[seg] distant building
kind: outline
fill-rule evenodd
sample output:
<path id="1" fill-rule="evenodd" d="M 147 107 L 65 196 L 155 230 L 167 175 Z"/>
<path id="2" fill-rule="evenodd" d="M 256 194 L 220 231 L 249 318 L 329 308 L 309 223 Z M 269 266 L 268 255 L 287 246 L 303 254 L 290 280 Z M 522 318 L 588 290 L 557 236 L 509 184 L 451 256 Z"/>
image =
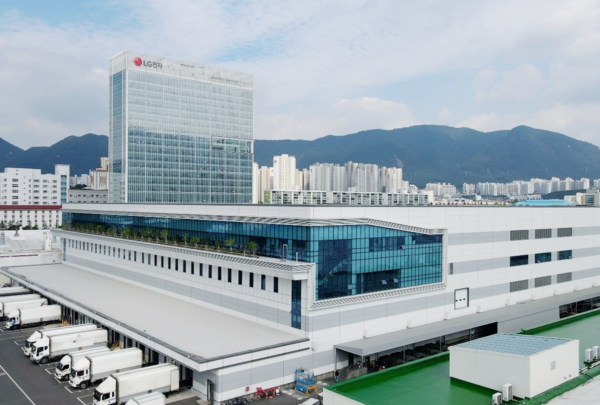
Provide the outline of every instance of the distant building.
<path id="1" fill-rule="evenodd" d="M 426 183 L 426 189 L 433 191 L 434 196 L 451 196 L 457 193 L 456 187 L 454 185 L 447 183 Z"/>
<path id="2" fill-rule="evenodd" d="M 95 170 L 90 170 L 89 175 L 90 180 L 88 186 L 90 189 L 97 190 L 108 190 L 109 178 L 109 162 L 107 157 L 101 157 L 101 166 Z"/>
<path id="3" fill-rule="evenodd" d="M 4 228 L 8 228 L 12 225 L 19 225 L 24 228 L 27 227 L 41 229 L 45 229 L 54 228 L 62 225 L 62 220 L 61 205 L 0 205 L 0 229 Z"/>
<path id="4" fill-rule="evenodd" d="M 69 189 L 69 202 L 74 203 L 108 203 L 108 190 L 80 189 Z"/>
<path id="5" fill-rule="evenodd" d="M 0 205 L 60 205 L 68 201 L 68 194 L 67 196 L 69 173 L 69 165 L 56 164 L 54 174 L 42 174 L 40 169 L 16 168 L 5 168 L 4 173 L 0 173 Z"/>
<path id="6" fill-rule="evenodd" d="M 588 189 L 583 193 L 577 193 L 574 195 L 570 195 L 564 196 L 564 200 L 568 201 L 577 205 L 592 206 L 600 206 L 600 191 L 597 189 Z"/>
<path id="7" fill-rule="evenodd" d="M 264 200 L 266 204 L 289 205 L 325 205 L 329 204 L 338 205 L 375 206 L 414 205 L 429 205 L 433 200 L 433 193 L 425 191 L 414 193 L 392 193 L 370 192 L 346 191 L 329 191 L 307 190 L 273 190 L 266 191 Z"/>

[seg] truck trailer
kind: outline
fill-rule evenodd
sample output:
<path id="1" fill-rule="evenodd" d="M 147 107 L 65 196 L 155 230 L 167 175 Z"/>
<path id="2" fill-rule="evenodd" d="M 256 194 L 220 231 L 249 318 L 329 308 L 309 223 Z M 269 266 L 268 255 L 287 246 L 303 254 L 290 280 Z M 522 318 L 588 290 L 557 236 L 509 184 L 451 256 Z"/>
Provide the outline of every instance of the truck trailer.
<path id="1" fill-rule="evenodd" d="M 29 289 L 21 287 L 6 287 L 0 289 L 0 297 L 11 296 L 23 294 L 27 294 L 31 292 Z"/>
<path id="2" fill-rule="evenodd" d="M 23 294 L 8 296 L 0 296 L 0 302 L 3 303 L 18 301 L 23 301 L 28 300 L 37 299 L 41 297 L 39 294 L 35 294 L 31 293 L 33 294 Z"/>
<path id="3" fill-rule="evenodd" d="M 57 359 L 73 351 L 77 351 L 90 348 L 106 346 L 108 338 L 108 331 L 104 329 L 97 329 L 95 330 L 55 336 L 43 337 L 34 344 L 30 357 L 31 361 L 41 364 L 46 364 L 52 360 Z"/>
<path id="4" fill-rule="evenodd" d="M 0 319 L 3 319 L 5 313 L 10 313 L 16 310 L 32 308 L 35 308 L 47 305 L 48 303 L 47 299 L 43 298 L 39 298 L 31 300 L 23 301 L 16 301 L 4 303 L 0 303 Z"/>
<path id="5" fill-rule="evenodd" d="M 163 394 L 159 393 L 151 393 L 134 398 L 128 401 L 125 405 L 166 405 L 166 398 Z"/>
<path id="6" fill-rule="evenodd" d="M 135 369 L 141 368 L 143 361 L 143 354 L 141 350 L 137 348 L 129 348 L 108 353 L 92 354 L 86 356 L 73 365 L 69 381 L 71 387 L 84 389 L 105 379 L 113 374 Z"/>
<path id="7" fill-rule="evenodd" d="M 111 350 L 107 347 L 96 347 L 98 348 L 86 349 L 84 350 L 71 352 L 64 356 L 57 365 L 54 374 L 55 378 L 59 380 L 68 379 L 71 373 L 72 365 L 76 364 L 79 360 L 84 358 L 87 355 L 102 353 L 109 353 Z"/>
<path id="8" fill-rule="evenodd" d="M 109 377 L 95 389 L 93 399 L 93 405 L 123 405 L 129 400 L 147 393 L 161 393 L 166 394 L 179 390 L 179 369 L 177 365 L 166 363 L 157 365 L 114 374 Z"/>
<path id="9" fill-rule="evenodd" d="M 98 329 L 97 325 L 89 323 L 91 324 L 83 324 L 77 325 L 63 326 L 45 329 L 41 329 L 34 332 L 25 342 L 23 349 L 25 356 L 29 357 L 32 348 L 34 343 L 44 336 L 54 336 L 79 332 L 94 330 Z"/>
<path id="10" fill-rule="evenodd" d="M 59 321 L 61 318 L 61 307 L 58 305 L 51 305 L 37 308 L 32 308 L 12 311 L 7 315 L 7 319 L 5 323 L 6 328 L 10 330 L 13 329 L 17 329 L 23 327 L 30 327 L 36 325 L 44 325 L 53 322 Z"/>

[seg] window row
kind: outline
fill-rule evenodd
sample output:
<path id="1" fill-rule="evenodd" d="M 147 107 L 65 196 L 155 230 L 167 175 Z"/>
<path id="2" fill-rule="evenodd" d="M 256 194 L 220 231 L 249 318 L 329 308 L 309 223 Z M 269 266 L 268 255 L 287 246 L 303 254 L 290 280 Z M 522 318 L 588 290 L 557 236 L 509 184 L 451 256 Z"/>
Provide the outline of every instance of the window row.
<path id="1" fill-rule="evenodd" d="M 529 265 L 529 255 L 520 255 L 516 256 L 510 256 L 510 267 L 525 265 Z M 552 261 L 551 255 L 552 256 L 551 252 L 547 252 L 543 253 L 538 253 L 534 255 L 535 263 L 541 263 L 548 262 Z M 569 260 L 573 258 L 572 254 L 572 250 L 567 250 L 563 251 L 559 251 L 557 255 L 558 260 Z"/>
<path id="2" fill-rule="evenodd" d="M 510 240 L 513 241 L 522 240 L 526 240 L 530 239 L 529 234 L 530 234 L 529 230 L 514 230 L 510 232 Z M 543 239 L 552 237 L 552 231 L 551 227 L 546 229 L 536 229 L 534 234 L 535 239 Z M 557 237 L 569 237 L 573 236 L 573 228 L 557 228 Z"/>
<path id="3" fill-rule="evenodd" d="M 509 289 L 510 293 L 529 289 L 530 280 L 526 279 L 525 280 L 515 281 L 510 283 Z M 552 284 L 551 277 L 553 276 L 542 276 L 534 279 L 534 288 L 536 288 L 550 285 Z M 562 283 L 572 281 L 572 272 L 567 273 L 557 274 L 557 279 L 556 283 Z"/>
<path id="4" fill-rule="evenodd" d="M 237 282 L 238 285 L 243 285 L 243 271 L 200 263 L 166 256 L 140 252 L 87 242 L 68 239 L 68 247 L 89 252 L 108 256 L 161 268 L 187 273 L 201 277 L 214 278 L 221 282 L 226 277 L 228 283 L 232 283 Z M 267 284 L 266 275 L 254 273 L 250 272 L 248 278 L 248 286 L 252 288 L 259 288 L 262 290 L 267 290 Z M 278 277 L 273 277 L 273 292 L 278 294 L 279 288 Z"/>

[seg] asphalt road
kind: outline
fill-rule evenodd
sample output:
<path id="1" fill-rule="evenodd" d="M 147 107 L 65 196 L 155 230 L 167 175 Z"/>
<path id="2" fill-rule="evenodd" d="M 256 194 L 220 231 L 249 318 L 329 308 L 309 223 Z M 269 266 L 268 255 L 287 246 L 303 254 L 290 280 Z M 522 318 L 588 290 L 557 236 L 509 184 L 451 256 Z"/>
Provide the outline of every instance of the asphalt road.
<path id="1" fill-rule="evenodd" d="M 66 381 L 61 382 L 55 379 L 53 375 L 56 363 L 51 363 L 44 365 L 38 365 L 32 362 L 24 354 L 21 348 L 26 340 L 38 327 L 9 331 L 0 324 L 0 404 L 5 405 L 88 405 L 92 403 L 94 388 L 83 390 L 71 388 Z"/>

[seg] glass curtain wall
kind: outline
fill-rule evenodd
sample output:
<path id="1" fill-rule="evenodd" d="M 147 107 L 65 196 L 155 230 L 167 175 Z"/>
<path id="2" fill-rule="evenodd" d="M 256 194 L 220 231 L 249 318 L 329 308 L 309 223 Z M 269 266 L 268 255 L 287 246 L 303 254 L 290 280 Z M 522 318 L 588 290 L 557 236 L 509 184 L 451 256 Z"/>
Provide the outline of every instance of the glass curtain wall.
<path id="1" fill-rule="evenodd" d="M 199 238 L 201 245 L 214 245 L 218 243 L 223 247 L 228 239 L 234 239 L 233 248 L 241 248 L 251 242 L 256 242 L 258 255 L 279 258 L 287 251 L 287 259 L 315 263 L 317 268 L 317 299 L 325 299 L 442 282 L 442 235 L 427 235 L 367 225 L 337 226 L 301 226 L 162 218 L 91 214 L 68 213 L 63 214 L 65 224 L 100 225 L 104 228 L 129 229 L 135 232 L 151 230 L 155 235 L 166 229 L 170 235 L 182 238 L 185 234 L 188 242 L 193 237 Z"/>

